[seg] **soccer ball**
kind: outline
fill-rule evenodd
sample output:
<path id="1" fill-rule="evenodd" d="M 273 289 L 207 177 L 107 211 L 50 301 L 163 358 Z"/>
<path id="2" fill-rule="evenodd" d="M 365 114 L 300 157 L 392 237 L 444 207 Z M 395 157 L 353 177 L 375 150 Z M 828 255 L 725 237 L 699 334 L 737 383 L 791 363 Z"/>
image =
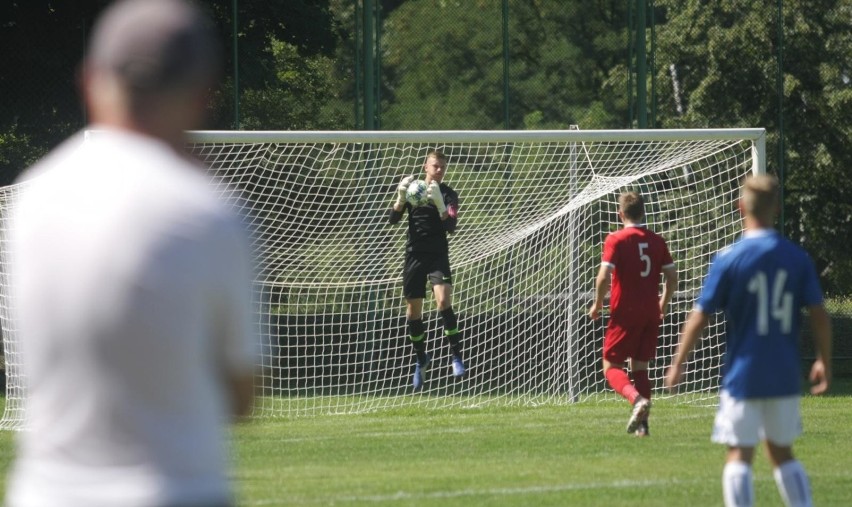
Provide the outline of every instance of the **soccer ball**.
<path id="1" fill-rule="evenodd" d="M 406 194 L 407 201 L 413 207 L 420 206 L 426 204 L 427 198 L 426 199 L 428 185 L 422 180 L 414 180 L 409 185 Z"/>

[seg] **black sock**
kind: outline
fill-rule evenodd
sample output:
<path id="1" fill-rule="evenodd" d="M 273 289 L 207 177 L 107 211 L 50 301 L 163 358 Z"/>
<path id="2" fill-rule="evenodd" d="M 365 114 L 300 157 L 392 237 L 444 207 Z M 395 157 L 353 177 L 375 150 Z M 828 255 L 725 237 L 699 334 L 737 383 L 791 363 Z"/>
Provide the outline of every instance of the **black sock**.
<path id="1" fill-rule="evenodd" d="M 457 316 L 451 307 L 440 312 L 443 322 L 445 336 L 449 343 L 453 356 L 463 361 L 461 343 L 462 336 L 458 327 Z"/>
<path id="2" fill-rule="evenodd" d="M 426 351 L 426 345 L 425 340 L 422 339 L 417 341 L 412 340 L 411 342 L 417 358 L 418 363 L 422 364 L 426 362 L 427 358 Z"/>
<path id="3" fill-rule="evenodd" d="M 445 337 L 449 343 L 453 356 L 458 359 L 463 361 L 461 342 L 462 336 L 458 329 L 453 330 L 445 332 Z"/>
<path id="4" fill-rule="evenodd" d="M 425 363 L 426 359 L 425 327 L 421 318 L 417 320 L 408 320 L 407 323 L 409 334 L 409 339 L 417 357 L 419 363 Z"/>
<path id="5" fill-rule="evenodd" d="M 443 322 L 443 326 L 446 333 L 452 330 L 456 330 L 458 326 L 457 317 L 455 313 L 451 307 L 444 310 L 440 310 L 440 314 Z"/>

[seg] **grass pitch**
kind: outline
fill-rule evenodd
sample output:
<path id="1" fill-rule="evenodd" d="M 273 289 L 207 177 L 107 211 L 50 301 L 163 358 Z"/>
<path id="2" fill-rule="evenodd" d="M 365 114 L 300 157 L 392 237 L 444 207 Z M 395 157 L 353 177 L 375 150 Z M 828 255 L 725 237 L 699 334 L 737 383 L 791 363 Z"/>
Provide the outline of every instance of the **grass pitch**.
<path id="1" fill-rule="evenodd" d="M 396 409 L 368 414 L 319 416 L 285 419 L 255 419 L 234 430 L 236 465 L 234 475 L 240 506 L 615 506 L 721 506 L 721 473 L 725 449 L 708 441 L 715 408 L 658 400 L 652 410 L 651 437 L 642 439 L 626 434 L 624 427 L 630 412 L 626 402 L 587 402 L 565 407 L 498 407 L 475 409 Z M 816 506 L 852 506 L 852 389 L 849 381 L 837 382 L 832 396 L 803 398 L 804 433 L 794 447 L 811 478 Z M 755 459 L 755 487 L 758 506 L 782 506 L 765 455 Z M 13 432 L 0 432 L 0 470 L 4 475 L 13 457 Z"/>

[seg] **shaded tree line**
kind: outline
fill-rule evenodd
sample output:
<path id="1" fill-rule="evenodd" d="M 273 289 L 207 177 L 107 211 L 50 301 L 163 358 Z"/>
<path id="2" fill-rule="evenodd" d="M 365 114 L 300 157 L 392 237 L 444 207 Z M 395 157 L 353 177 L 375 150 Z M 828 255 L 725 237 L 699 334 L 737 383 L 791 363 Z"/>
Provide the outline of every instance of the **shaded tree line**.
<path id="1" fill-rule="evenodd" d="M 838 295 L 852 295 L 852 258 L 847 251 L 852 231 L 852 72 L 852 14 L 847 0 L 795 0 L 773 1 L 742 2 L 683 0 L 657 0 L 653 3 L 655 26 L 646 33 L 654 48 L 648 79 L 658 128 L 766 127 L 768 134 L 768 169 L 785 179 L 784 232 L 814 254 L 827 292 Z M 629 14 L 624 2 L 613 0 L 509 0 L 507 54 L 503 48 L 501 2 L 490 0 L 376 0 L 382 16 L 379 26 L 379 107 L 382 129 L 503 129 L 505 107 L 511 128 L 631 128 Z M 357 127 L 359 57 L 364 57 L 359 28 L 362 0 L 202 0 L 214 16 L 222 38 L 226 62 L 222 83 L 210 96 L 211 129 L 352 129 Z M 9 184 L 18 172 L 86 122 L 76 93 L 76 75 L 92 22 L 107 0 L 12 0 L 0 6 L 0 47 L 5 65 L 0 80 L 0 183 Z M 509 77 L 504 96 L 504 71 Z"/>

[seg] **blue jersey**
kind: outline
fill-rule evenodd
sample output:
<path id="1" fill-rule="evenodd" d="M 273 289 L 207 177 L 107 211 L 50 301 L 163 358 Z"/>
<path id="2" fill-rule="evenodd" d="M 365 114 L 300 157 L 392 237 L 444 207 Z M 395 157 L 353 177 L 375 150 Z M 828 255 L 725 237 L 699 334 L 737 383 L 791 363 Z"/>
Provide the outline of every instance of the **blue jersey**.
<path id="1" fill-rule="evenodd" d="M 722 388 L 736 399 L 777 397 L 801 394 L 801 361 L 799 349 L 800 312 L 802 307 L 822 304 L 822 294 L 814 264 L 806 252 L 773 230 L 748 231 L 740 240 L 717 254 L 711 265 L 700 296 L 696 304 L 696 309 L 708 315 L 723 310 L 726 318 L 726 349 L 722 373 Z"/>

